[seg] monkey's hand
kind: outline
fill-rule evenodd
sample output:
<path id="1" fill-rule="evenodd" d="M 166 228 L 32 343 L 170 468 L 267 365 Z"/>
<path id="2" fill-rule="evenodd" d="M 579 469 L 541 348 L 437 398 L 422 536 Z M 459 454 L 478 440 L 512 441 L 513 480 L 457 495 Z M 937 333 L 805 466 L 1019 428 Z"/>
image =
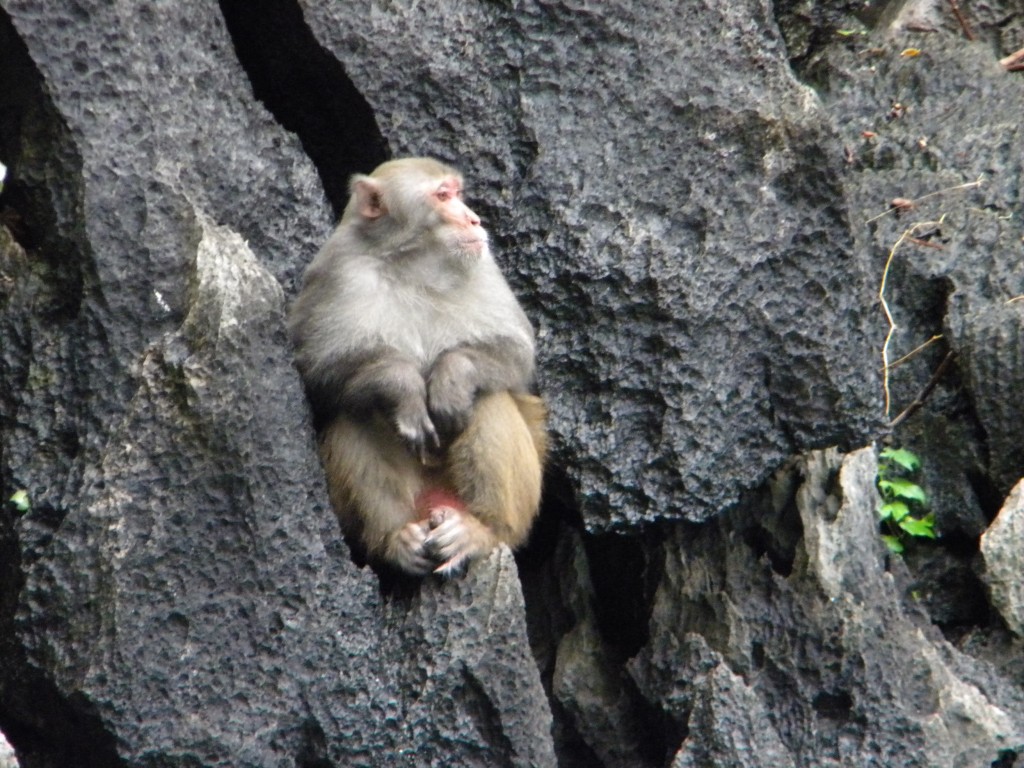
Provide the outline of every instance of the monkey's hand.
<path id="1" fill-rule="evenodd" d="M 392 533 L 388 541 L 386 553 L 386 559 L 393 565 L 407 573 L 418 576 L 426 575 L 436 568 L 436 561 L 431 557 L 426 545 L 429 525 L 427 521 L 415 521 L 407 524 Z"/>
<path id="2" fill-rule="evenodd" d="M 452 507 L 436 507 L 431 513 L 428 519 L 430 531 L 424 544 L 425 550 L 437 560 L 442 561 L 433 568 L 435 574 L 448 578 L 452 578 L 464 572 L 469 562 L 473 558 L 487 553 L 497 545 L 497 539 L 492 532 L 470 513 L 460 511 Z"/>
<path id="3" fill-rule="evenodd" d="M 404 402 L 396 409 L 395 418 L 397 432 L 399 436 L 413 454 L 423 463 L 427 463 L 431 453 L 440 452 L 440 439 L 423 400 L 418 398 L 410 398 Z"/>
<path id="4" fill-rule="evenodd" d="M 467 356 L 456 351 L 450 351 L 440 357 L 431 371 L 427 383 L 427 390 L 429 410 L 434 422 L 445 440 L 451 440 L 463 431 L 469 422 L 472 413 L 477 387 L 477 372 L 474 363 Z"/>

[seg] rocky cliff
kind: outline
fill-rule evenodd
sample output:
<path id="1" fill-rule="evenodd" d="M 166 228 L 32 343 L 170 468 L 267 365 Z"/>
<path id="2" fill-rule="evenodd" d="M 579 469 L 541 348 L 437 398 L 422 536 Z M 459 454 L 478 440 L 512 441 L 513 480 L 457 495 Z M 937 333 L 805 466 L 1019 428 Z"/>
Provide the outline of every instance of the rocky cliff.
<path id="1" fill-rule="evenodd" d="M 629 2 L 389 2 L 0 0 L 0 161 L 7 166 L 0 206 L 0 723 L 23 768 L 269 766 L 1010 766 L 1024 750 L 1024 668 L 1020 572 L 1024 401 L 1024 271 L 1021 267 L 1024 74 L 1010 55 L 1024 46 L 1024 14 L 1014 2 Z M 464 170 L 472 203 L 494 235 L 499 260 L 538 331 L 540 386 L 550 405 L 554 449 L 541 518 L 525 551 L 498 550 L 457 582 L 383 580 L 352 561 L 327 501 L 308 411 L 283 327 L 300 276 L 344 204 L 348 175 L 409 153 L 433 155 Z M 878 536 L 877 444 L 914 449 L 940 537 L 893 555 Z"/>

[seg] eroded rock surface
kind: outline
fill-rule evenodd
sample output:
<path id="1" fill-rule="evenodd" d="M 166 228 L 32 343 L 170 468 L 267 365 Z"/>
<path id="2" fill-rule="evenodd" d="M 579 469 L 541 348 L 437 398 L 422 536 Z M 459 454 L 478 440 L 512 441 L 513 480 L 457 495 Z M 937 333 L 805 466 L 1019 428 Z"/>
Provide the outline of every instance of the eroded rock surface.
<path id="1" fill-rule="evenodd" d="M 674 765 L 760 765 L 837 766 L 846 765 L 965 766 L 987 765 L 1024 743 L 1024 699 L 1019 688 L 987 666 L 955 650 L 911 601 L 903 562 L 890 557 L 876 533 L 876 454 L 867 448 L 844 458 L 832 452 L 810 454 L 795 471 L 798 477 L 779 475 L 774 482 L 794 489 L 781 505 L 766 498 L 701 529 L 694 537 L 676 536 L 665 543 L 665 574 L 653 607 L 650 642 L 628 666 L 642 691 L 678 719 L 688 734 Z M 759 521 L 774 519 L 802 527 L 803 535 L 795 549 L 786 554 Z"/>
<path id="2" fill-rule="evenodd" d="M 1020 640 L 1011 560 L 1019 535 L 994 526 L 978 559 L 978 540 L 1024 472 L 1019 188 L 1022 76 L 996 64 L 1024 42 L 1024 14 L 1012 3 L 971 4 L 972 43 L 944 3 L 615 2 L 373 3 L 357 13 L 347 4 L 277 0 L 46 3 L 0 0 L 0 160 L 10 168 L 0 207 L 0 724 L 25 766 L 632 766 L 1009 765 L 1024 749 Z M 326 500 L 308 414 L 282 326 L 288 300 L 346 197 L 346 178 L 394 154 L 434 154 L 463 168 L 510 279 L 539 330 L 542 388 L 551 406 L 555 451 L 542 527 L 519 564 L 500 550 L 458 582 L 391 583 L 352 563 Z M 876 539 L 873 453 L 816 450 L 864 445 L 923 392 L 950 352 L 954 362 L 895 436 L 919 452 L 943 542 L 899 562 Z M 886 295 L 896 324 L 890 361 L 933 340 L 890 375 L 891 413 L 882 412 L 881 347 L 888 329 L 876 297 L 893 244 L 920 222 L 893 257 Z M 910 210 L 889 210 L 895 197 L 915 200 Z M 28 510 L 5 502 L 24 489 Z"/>
<path id="3" fill-rule="evenodd" d="M 1024 480 L 1013 489 L 990 528 L 982 535 L 980 547 L 984 562 L 984 577 L 990 591 L 992 602 L 1010 629 L 1019 636 L 1024 635 L 1024 588 L 1021 543 L 1024 539 Z"/>

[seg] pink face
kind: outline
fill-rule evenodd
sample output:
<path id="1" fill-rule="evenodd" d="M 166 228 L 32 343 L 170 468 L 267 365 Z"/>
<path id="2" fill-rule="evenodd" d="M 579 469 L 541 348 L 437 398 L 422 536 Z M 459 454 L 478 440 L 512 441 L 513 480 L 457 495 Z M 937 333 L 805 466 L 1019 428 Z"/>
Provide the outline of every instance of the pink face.
<path id="1" fill-rule="evenodd" d="M 482 227 L 479 217 L 463 202 L 461 179 L 453 176 L 443 180 L 433 192 L 431 199 L 445 224 L 451 227 L 459 246 L 471 252 L 481 253 L 487 242 L 487 233 Z"/>

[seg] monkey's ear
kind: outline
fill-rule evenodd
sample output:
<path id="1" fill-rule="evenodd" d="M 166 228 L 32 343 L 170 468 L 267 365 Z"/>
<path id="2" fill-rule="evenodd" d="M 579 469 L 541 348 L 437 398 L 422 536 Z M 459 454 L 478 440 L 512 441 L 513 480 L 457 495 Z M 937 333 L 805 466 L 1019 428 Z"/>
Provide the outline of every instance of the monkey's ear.
<path id="1" fill-rule="evenodd" d="M 374 220 L 384 215 L 387 211 L 382 199 L 379 183 L 375 180 L 366 176 L 357 176 L 352 179 L 351 190 L 356 199 L 358 212 L 364 219 Z"/>

